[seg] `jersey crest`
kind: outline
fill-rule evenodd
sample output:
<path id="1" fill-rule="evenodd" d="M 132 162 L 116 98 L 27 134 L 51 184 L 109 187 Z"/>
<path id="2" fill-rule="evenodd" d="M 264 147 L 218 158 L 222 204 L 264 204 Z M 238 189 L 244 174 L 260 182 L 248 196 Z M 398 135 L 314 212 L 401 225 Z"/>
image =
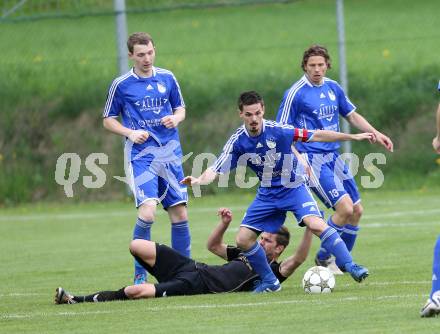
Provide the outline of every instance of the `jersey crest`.
<path id="1" fill-rule="evenodd" d="M 336 97 L 334 93 L 330 88 L 328 91 L 328 95 L 331 101 L 335 101 L 336 99 Z"/>

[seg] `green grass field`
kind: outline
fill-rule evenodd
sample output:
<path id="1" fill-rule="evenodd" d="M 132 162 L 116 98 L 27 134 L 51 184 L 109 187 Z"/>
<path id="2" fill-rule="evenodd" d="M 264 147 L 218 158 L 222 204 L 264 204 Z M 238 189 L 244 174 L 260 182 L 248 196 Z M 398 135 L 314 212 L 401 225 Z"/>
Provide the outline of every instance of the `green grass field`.
<path id="1" fill-rule="evenodd" d="M 365 210 L 360 237 L 354 254 L 357 261 L 369 267 L 372 275 L 360 285 L 347 276 L 337 276 L 336 290 L 330 295 L 305 295 L 300 286 L 302 275 L 312 265 L 313 255 L 319 244 L 315 239 L 312 253 L 299 271 L 286 281 L 280 294 L 254 295 L 246 293 L 181 297 L 136 301 L 58 306 L 52 304 L 54 289 L 60 285 L 75 293 L 88 293 L 105 289 L 116 289 L 131 283 L 132 261 L 127 249 L 136 213 L 131 203 L 95 203 L 64 205 L 48 204 L 32 205 L 3 209 L 0 218 L 0 333 L 209 333 L 262 333 L 275 332 L 304 333 L 440 333 L 439 319 L 420 319 L 418 313 L 430 290 L 432 251 L 435 240 L 439 232 L 439 192 L 394 192 L 372 191 L 363 193 Z M 222 263 L 204 248 L 207 236 L 216 223 L 215 211 L 218 206 L 230 206 L 235 212 L 235 222 L 225 236 L 232 243 L 236 229 L 247 205 L 252 199 L 252 191 L 246 194 L 224 194 L 193 199 L 189 211 L 193 237 L 193 257 L 201 262 Z M 169 225 L 166 215 L 161 211 L 153 228 L 153 238 L 157 241 L 169 243 Z M 294 235 L 294 245 L 302 232 L 289 216 L 288 226 Z M 285 256 L 293 251 L 293 246 L 288 247 Z"/>

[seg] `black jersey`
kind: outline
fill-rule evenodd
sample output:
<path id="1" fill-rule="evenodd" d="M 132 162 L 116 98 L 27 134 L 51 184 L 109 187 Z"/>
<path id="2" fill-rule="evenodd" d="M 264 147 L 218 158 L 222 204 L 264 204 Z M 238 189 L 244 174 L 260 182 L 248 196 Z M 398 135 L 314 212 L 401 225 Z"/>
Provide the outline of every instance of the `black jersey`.
<path id="1" fill-rule="evenodd" d="M 240 249 L 232 246 L 227 246 L 227 257 L 228 263 L 221 265 L 208 265 L 201 263 L 196 263 L 197 268 L 199 271 L 203 281 L 211 293 L 213 293 L 247 291 L 252 291 L 259 277 L 252 269 L 246 257 L 244 257 Z M 273 272 L 280 282 L 282 282 L 287 278 L 280 274 L 279 269 L 280 264 L 274 260 L 270 265 Z"/>

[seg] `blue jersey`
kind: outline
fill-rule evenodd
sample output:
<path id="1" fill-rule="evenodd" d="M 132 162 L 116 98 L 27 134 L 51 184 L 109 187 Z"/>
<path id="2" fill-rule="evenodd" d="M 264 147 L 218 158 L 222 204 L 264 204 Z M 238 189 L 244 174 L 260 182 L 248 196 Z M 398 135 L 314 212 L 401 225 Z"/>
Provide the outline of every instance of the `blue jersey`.
<path id="1" fill-rule="evenodd" d="M 297 160 L 291 150 L 291 146 L 294 141 L 309 141 L 313 136 L 313 131 L 309 131 L 295 128 L 289 125 L 284 125 L 271 121 L 263 120 L 263 125 L 262 132 L 257 136 L 250 136 L 247 131 L 244 125 L 237 129 L 224 146 L 223 151 L 212 167 L 215 172 L 221 174 L 233 169 L 238 165 L 246 165 L 252 169 L 261 181 L 261 186 L 267 187 L 280 186 L 286 186 L 293 184 L 302 183 L 302 172 L 296 171 Z M 300 179 L 296 180 L 296 173 L 300 175 Z"/>
<path id="2" fill-rule="evenodd" d="M 135 130 L 145 130 L 149 132 L 150 136 L 146 142 L 142 144 L 133 144 L 132 151 L 132 155 L 137 154 L 149 146 L 158 147 L 167 145 L 170 141 L 174 140 L 179 143 L 179 134 L 177 128 L 167 128 L 161 124 L 161 119 L 165 116 L 172 115 L 174 110 L 180 107 L 185 107 L 178 82 L 172 72 L 161 68 L 153 67 L 153 75 L 147 78 L 139 77 L 132 69 L 127 73 L 115 79 L 109 89 L 106 103 L 102 117 L 115 117 L 122 116 L 122 124 L 126 127 Z M 182 154 L 180 145 L 174 151 L 180 158 Z"/>
<path id="3" fill-rule="evenodd" d="M 313 130 L 320 129 L 325 130 L 340 131 L 339 124 L 339 115 L 346 117 L 356 109 L 337 82 L 327 78 L 324 78 L 323 84 L 319 86 L 313 85 L 304 74 L 301 79 L 291 86 L 285 93 L 278 112 L 277 121 L 286 124 L 290 124 L 296 127 Z M 339 142 L 315 142 L 307 144 L 298 143 L 295 146 L 299 152 L 312 152 L 316 153 L 334 151 L 338 150 L 340 146 Z"/>

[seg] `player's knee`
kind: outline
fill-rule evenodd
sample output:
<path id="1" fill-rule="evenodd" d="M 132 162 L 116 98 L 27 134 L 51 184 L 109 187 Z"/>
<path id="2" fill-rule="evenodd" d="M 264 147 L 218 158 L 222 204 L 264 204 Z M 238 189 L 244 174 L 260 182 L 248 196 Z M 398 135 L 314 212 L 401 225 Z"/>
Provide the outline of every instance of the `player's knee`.
<path id="1" fill-rule="evenodd" d="M 155 206 L 148 204 L 150 203 L 144 203 L 146 204 L 142 204 L 138 209 L 138 217 L 147 222 L 153 222 L 155 217 Z"/>
<path id="2" fill-rule="evenodd" d="M 358 205 L 354 205 L 353 210 L 353 216 L 356 221 L 359 221 L 363 213 L 363 206 L 360 204 L 356 204 Z"/>
<path id="3" fill-rule="evenodd" d="M 150 212 L 145 212 L 139 211 L 138 216 L 144 221 L 149 222 L 153 222 L 154 220 L 154 214 Z"/>
<path id="4" fill-rule="evenodd" d="M 313 234 L 319 237 L 322 233 L 322 232 L 328 228 L 328 225 L 326 224 L 322 218 L 314 216 L 308 216 L 303 219 L 302 223 L 306 225 L 309 228 Z"/>
<path id="5" fill-rule="evenodd" d="M 238 234 L 236 237 L 236 241 L 237 247 L 245 251 L 251 248 L 253 244 L 252 240 L 250 240 L 246 237 L 242 235 Z"/>
<path id="6" fill-rule="evenodd" d="M 172 222 L 180 222 L 187 221 L 188 219 L 187 210 L 185 205 L 177 205 L 177 206 L 169 208 L 168 211 Z"/>
<path id="7" fill-rule="evenodd" d="M 140 252 L 142 248 L 142 244 L 144 240 L 140 239 L 135 239 L 130 242 L 129 249 L 130 253 L 134 256 L 139 256 Z"/>
<path id="8" fill-rule="evenodd" d="M 353 208 L 353 215 L 359 218 L 361 218 L 363 213 L 364 213 L 364 207 L 362 205 L 358 204 L 356 204 Z"/>
<path id="9" fill-rule="evenodd" d="M 341 220 L 347 221 L 352 217 L 354 212 L 353 205 L 350 203 L 345 204 L 344 202 L 344 204 L 337 207 L 336 211 L 338 215 L 343 219 Z"/>

